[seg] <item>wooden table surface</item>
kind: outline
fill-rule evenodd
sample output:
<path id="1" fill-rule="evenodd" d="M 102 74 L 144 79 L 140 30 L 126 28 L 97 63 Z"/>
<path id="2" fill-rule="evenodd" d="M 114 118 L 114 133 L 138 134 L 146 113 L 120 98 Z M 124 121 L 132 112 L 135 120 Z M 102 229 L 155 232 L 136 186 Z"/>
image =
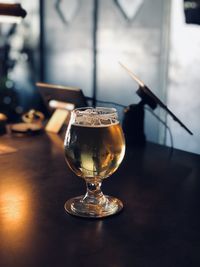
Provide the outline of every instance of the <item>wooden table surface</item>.
<path id="1" fill-rule="evenodd" d="M 64 210 L 64 204 L 67 199 L 85 193 L 85 182 L 73 174 L 65 163 L 62 142 L 57 135 L 42 134 L 35 136 L 18 137 L 14 136 L 6 136 L 0 137 L 0 144 L 9 145 L 17 149 L 16 152 L 0 156 L 0 267 L 74 267 L 78 266 L 125 267 L 140 267 L 167 266 L 171 267 L 200 266 L 200 156 L 176 150 L 170 158 L 170 149 L 165 147 L 148 143 L 145 148 L 138 148 L 127 150 L 125 158 L 119 169 L 110 178 L 103 182 L 103 192 L 120 198 L 124 204 L 124 209 L 120 214 L 103 219 L 83 219 L 66 214 Z"/>

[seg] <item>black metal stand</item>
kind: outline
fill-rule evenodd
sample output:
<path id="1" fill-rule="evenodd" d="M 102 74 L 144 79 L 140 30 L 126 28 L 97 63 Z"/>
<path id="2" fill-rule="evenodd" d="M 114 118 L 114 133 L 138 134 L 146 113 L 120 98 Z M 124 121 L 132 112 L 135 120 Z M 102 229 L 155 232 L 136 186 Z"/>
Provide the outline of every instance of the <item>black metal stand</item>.
<path id="1" fill-rule="evenodd" d="M 142 101 L 137 104 L 133 104 L 129 106 L 125 109 L 124 117 L 122 125 L 125 136 L 127 146 L 144 146 L 146 141 L 146 140 L 144 132 L 144 105 L 143 101 Z"/>

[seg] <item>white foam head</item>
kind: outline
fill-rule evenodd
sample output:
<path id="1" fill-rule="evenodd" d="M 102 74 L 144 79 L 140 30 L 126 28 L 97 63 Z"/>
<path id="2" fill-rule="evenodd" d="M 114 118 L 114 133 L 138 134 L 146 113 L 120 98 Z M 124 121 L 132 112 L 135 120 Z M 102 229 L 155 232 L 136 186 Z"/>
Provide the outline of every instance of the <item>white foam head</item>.
<path id="1" fill-rule="evenodd" d="M 116 109 L 112 108 L 106 108 L 102 107 L 92 108 L 88 107 L 90 108 L 82 108 L 76 109 L 72 112 L 71 123 L 74 125 L 89 127 L 104 127 L 110 125 L 116 124 L 120 121 L 118 121 L 118 117 Z"/>

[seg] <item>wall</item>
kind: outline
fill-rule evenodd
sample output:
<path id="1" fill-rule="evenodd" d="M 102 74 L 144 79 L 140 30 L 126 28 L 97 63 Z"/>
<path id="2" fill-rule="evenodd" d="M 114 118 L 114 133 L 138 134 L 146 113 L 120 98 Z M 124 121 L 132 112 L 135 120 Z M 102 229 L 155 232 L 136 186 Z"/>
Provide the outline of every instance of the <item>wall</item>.
<path id="1" fill-rule="evenodd" d="M 184 123 L 195 135 L 191 136 L 175 122 L 172 119 L 168 118 L 168 124 L 172 130 L 174 141 L 174 146 L 180 149 L 200 154 L 200 121 L 199 117 L 200 111 L 200 100 L 199 96 L 200 92 L 200 55 L 199 51 L 200 47 L 200 25 L 190 24 L 186 24 L 183 11 L 183 1 L 179 0 L 173 0 L 172 3 L 171 30 L 171 36 L 170 59 L 169 66 L 168 97 L 168 105 Z M 171 141 L 167 140 L 167 144 L 169 145 Z"/>
<path id="2" fill-rule="evenodd" d="M 164 86 L 165 78 L 165 68 L 166 62 L 165 55 L 167 51 L 163 41 L 165 36 L 165 31 L 168 27 L 166 18 L 169 14 L 167 7 L 170 1 L 158 0 L 143 0 L 136 13 L 134 14 L 135 3 L 131 0 L 127 1 L 101 0 L 98 4 L 97 32 L 96 62 L 97 77 L 96 81 L 97 89 L 97 99 L 115 102 L 125 105 L 134 103 L 138 103 L 139 99 L 135 93 L 137 86 L 119 65 L 118 61 L 123 62 L 149 85 L 149 87 L 165 101 L 165 90 Z M 64 21 L 55 7 L 56 1 L 45 1 L 45 77 L 46 82 L 58 83 L 82 88 L 86 96 L 93 96 L 93 58 L 94 10 L 96 1 L 86 0 L 82 0 L 61 1 L 60 9 L 64 17 Z M 146 111 L 145 122 L 145 130 L 148 140 L 156 142 L 163 142 L 163 138 L 160 138 L 160 134 L 163 129 L 158 121 L 150 114 Z M 159 108 L 155 113 L 160 114 Z"/>

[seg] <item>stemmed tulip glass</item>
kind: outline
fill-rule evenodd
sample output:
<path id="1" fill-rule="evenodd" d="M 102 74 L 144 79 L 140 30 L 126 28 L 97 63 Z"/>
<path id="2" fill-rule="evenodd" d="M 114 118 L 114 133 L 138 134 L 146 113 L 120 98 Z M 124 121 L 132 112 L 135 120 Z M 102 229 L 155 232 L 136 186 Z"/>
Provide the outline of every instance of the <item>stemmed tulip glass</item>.
<path id="1" fill-rule="evenodd" d="M 99 218 L 108 216 L 118 212 L 124 207 L 121 201 L 115 197 L 104 195 L 101 190 L 101 184 L 103 180 L 107 178 L 116 171 L 123 159 L 125 152 L 125 145 L 124 136 L 118 118 L 116 109 L 112 108 L 96 107 L 98 108 L 85 107 L 73 110 L 71 114 L 71 118 L 67 129 L 64 144 L 65 158 L 68 165 L 73 172 L 78 176 L 84 179 L 86 183 L 87 190 L 85 195 L 80 196 L 69 199 L 65 204 L 65 210 L 69 213 L 77 216 Z"/>

